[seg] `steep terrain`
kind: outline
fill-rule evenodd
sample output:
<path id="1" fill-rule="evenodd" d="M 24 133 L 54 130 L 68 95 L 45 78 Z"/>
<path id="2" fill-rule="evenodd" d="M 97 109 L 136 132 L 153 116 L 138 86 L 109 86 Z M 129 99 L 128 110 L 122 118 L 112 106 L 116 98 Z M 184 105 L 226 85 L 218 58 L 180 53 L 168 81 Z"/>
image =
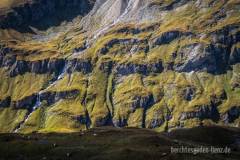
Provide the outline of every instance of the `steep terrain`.
<path id="1" fill-rule="evenodd" d="M 8 1 L 0 1 L 0 74 L 0 132 L 70 132 L 82 130 L 89 128 L 109 125 L 117 127 L 134 127 L 155 129 L 159 131 L 213 124 L 239 127 L 240 123 L 240 6 L 240 0 L 95 0 L 18 0 Z"/>

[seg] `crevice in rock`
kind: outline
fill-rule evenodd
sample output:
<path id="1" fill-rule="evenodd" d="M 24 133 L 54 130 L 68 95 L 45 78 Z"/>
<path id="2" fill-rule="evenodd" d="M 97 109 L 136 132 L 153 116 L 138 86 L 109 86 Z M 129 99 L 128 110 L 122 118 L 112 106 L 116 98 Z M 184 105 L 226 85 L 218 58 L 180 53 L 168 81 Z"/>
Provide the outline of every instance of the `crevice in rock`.
<path id="1" fill-rule="evenodd" d="M 201 106 L 199 106 L 197 111 L 186 112 L 182 112 L 180 115 L 179 120 L 182 121 L 189 119 L 198 118 L 201 120 L 207 119 L 211 119 L 215 122 L 218 122 L 220 118 L 220 115 L 218 110 L 216 106 L 212 104 L 209 106 L 205 105 Z"/>
<path id="2" fill-rule="evenodd" d="M 88 110 L 86 106 L 87 104 L 86 99 L 88 92 L 89 82 L 89 78 L 88 78 L 86 86 L 86 89 L 83 95 L 82 102 L 81 100 L 81 105 L 84 107 L 86 119 L 86 123 L 85 124 L 87 129 L 89 129 L 91 125 L 91 118 L 90 118 Z"/>
<path id="3" fill-rule="evenodd" d="M 108 77 L 108 82 L 107 86 L 106 99 L 109 110 L 110 108 L 111 117 L 115 116 L 114 115 L 114 108 L 112 98 L 113 84 L 114 75 L 115 74 L 111 73 L 110 74 Z"/>

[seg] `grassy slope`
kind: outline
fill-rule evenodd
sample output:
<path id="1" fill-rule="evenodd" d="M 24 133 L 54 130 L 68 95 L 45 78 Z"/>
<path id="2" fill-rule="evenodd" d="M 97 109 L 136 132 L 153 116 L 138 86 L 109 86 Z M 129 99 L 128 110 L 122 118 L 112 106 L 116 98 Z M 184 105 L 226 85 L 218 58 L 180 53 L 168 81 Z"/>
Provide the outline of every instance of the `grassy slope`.
<path id="1" fill-rule="evenodd" d="M 80 73 L 75 73 L 71 75 L 69 83 L 69 75 L 67 75 L 54 86 L 48 89 L 51 91 L 63 91 L 75 89 L 80 90 L 81 94 L 76 101 L 66 102 L 60 102 L 48 108 L 39 109 L 32 116 L 38 117 L 29 119 L 26 125 L 28 127 L 25 131 L 33 131 L 39 129 L 42 131 L 74 131 L 79 124 L 70 118 L 71 116 L 82 115 L 84 108 L 87 108 L 93 121 L 93 126 L 98 125 L 94 123 L 107 117 L 109 111 L 113 113 L 109 95 L 112 95 L 114 101 L 119 102 L 114 111 L 114 118 L 123 117 L 130 117 L 128 122 L 130 126 L 139 126 L 142 119 L 142 112 L 141 108 L 137 110 L 129 116 L 130 105 L 134 96 L 139 96 L 143 97 L 153 93 L 156 104 L 147 111 L 146 126 L 148 126 L 155 115 L 157 115 L 164 120 L 166 115 L 166 109 L 172 110 L 175 118 L 171 120 L 170 125 L 175 125 L 181 112 L 192 111 L 196 110 L 199 105 L 206 105 L 210 104 L 210 97 L 214 95 L 218 97 L 226 91 L 227 97 L 219 107 L 220 113 L 224 113 L 231 108 L 240 104 L 240 92 L 239 88 L 233 89 L 231 84 L 239 83 L 237 75 L 239 75 L 239 65 L 234 65 L 234 70 L 221 75 L 213 75 L 206 73 L 196 73 L 192 74 L 178 73 L 170 71 L 155 75 L 145 76 L 134 74 L 124 78 L 122 83 L 118 84 L 111 90 L 109 79 L 115 79 L 114 74 L 112 78 L 107 74 L 99 70 L 98 66 L 107 61 L 111 61 L 122 64 L 129 62 L 137 64 L 145 64 L 161 60 L 165 63 L 175 62 L 180 63 L 181 59 L 173 59 L 171 55 L 189 44 L 201 43 L 206 46 L 213 41 L 209 34 L 214 31 L 219 30 L 227 26 L 240 23 L 239 12 L 236 6 L 237 2 L 233 0 L 229 0 L 225 5 L 222 1 L 215 1 L 213 7 L 209 7 L 202 9 L 193 6 L 191 2 L 186 6 L 167 12 L 161 21 L 153 31 L 145 29 L 154 24 L 143 23 L 141 24 L 121 24 L 110 28 L 108 32 L 97 39 L 92 46 L 77 57 L 81 59 L 90 57 L 95 66 L 94 72 L 90 75 L 83 75 Z M 3 43 L 17 51 L 17 58 L 21 59 L 33 61 L 57 57 L 67 57 L 73 53 L 73 49 L 82 46 L 87 36 L 77 27 L 73 27 L 66 32 L 62 33 L 55 37 L 43 42 L 29 39 L 22 39 L 21 34 L 11 30 L 7 30 L 1 31 Z M 9 78 L 1 68 L 1 72 L 7 79 L 0 79 L 0 100 L 10 95 L 15 100 L 19 100 L 36 92 L 49 80 L 49 75 L 37 75 L 29 73 L 13 78 Z M 174 30 L 178 30 L 182 32 L 191 32 L 197 34 L 207 34 L 201 38 L 180 37 L 168 44 L 159 46 L 152 49 L 146 54 L 142 51 L 138 51 L 132 55 L 128 54 L 128 46 L 120 45 L 114 45 L 105 56 L 98 53 L 107 43 L 114 39 L 128 39 L 126 38 L 151 41 L 166 32 Z M 189 86 L 194 87 L 197 91 L 196 97 L 190 102 L 183 100 L 183 90 Z M 226 17 L 214 23 L 216 12 L 223 8 L 228 11 L 233 9 L 233 11 L 228 13 Z M 138 34 L 134 34 L 130 32 L 124 33 L 116 32 L 127 27 L 127 31 L 134 29 L 139 29 L 144 30 Z M 191 127 L 200 123 L 199 119 L 194 119 L 184 122 L 186 127 Z M 209 0 L 205 0 L 206 6 L 214 1 Z M 57 111 L 58 116 L 54 117 L 50 113 Z M 61 113 L 71 115 L 63 118 L 62 119 Z M 43 114 L 46 115 L 44 121 L 40 118 Z M 62 122 L 69 121 L 69 124 L 61 125 Z M 88 93 L 86 99 L 84 99 L 84 93 Z M 87 102 L 83 107 L 82 104 L 83 100 Z M 164 1 L 164 3 L 171 3 L 171 1 Z M 139 44 L 144 48 L 146 44 Z M 162 125 L 159 130 L 165 129 Z M 239 43 L 234 46 L 239 48 Z M 10 129 L 3 129 L 4 132 Z M 6 112 L 4 108 L 2 112 Z"/>

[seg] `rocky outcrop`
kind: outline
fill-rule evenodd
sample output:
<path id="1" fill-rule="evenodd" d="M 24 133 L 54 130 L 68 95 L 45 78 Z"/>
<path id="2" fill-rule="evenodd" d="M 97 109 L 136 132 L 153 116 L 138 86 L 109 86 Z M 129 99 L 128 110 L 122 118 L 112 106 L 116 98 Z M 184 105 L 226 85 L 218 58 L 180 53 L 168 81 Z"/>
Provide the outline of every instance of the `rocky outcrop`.
<path id="1" fill-rule="evenodd" d="M 236 63 L 240 62 L 240 48 L 235 47 L 233 48 L 232 49 L 229 59 L 229 64 L 232 65 L 236 64 Z"/>
<path id="2" fill-rule="evenodd" d="M 90 116 L 91 120 L 91 122 L 92 126 L 97 127 L 107 126 L 111 126 L 113 123 L 112 122 L 112 118 L 110 114 L 109 112 L 108 114 L 104 116 L 91 118 Z"/>
<path id="3" fill-rule="evenodd" d="M 119 23 L 127 22 L 132 21 L 139 23 L 146 21 L 156 21 L 160 19 L 161 18 L 160 13 L 161 13 L 167 10 L 171 10 L 175 8 L 179 7 L 185 4 L 190 1 L 184 0 L 180 0 L 172 1 L 172 3 L 167 3 L 167 5 L 163 5 L 163 3 L 146 0 L 97 0 L 92 10 L 87 16 L 83 18 L 82 23 L 83 27 L 87 29 L 87 28 L 93 30 L 97 30 L 102 27 L 103 28 L 107 26 Z M 95 25 L 93 24 L 98 24 L 100 25 Z M 100 17 L 99 19 L 99 15 L 101 15 Z"/>
<path id="4" fill-rule="evenodd" d="M 232 123 L 238 118 L 240 117 L 240 108 L 239 106 L 235 106 L 233 107 L 229 110 L 223 114 L 221 116 L 221 120 L 222 118 L 223 122 L 227 124 Z"/>
<path id="5" fill-rule="evenodd" d="M 75 117 L 75 119 L 81 123 L 82 124 L 87 126 L 87 128 L 88 128 L 91 122 L 90 118 L 89 118 L 88 114 L 84 115 L 80 115 Z"/>
<path id="6" fill-rule="evenodd" d="M 211 100 L 211 103 L 215 106 L 220 106 L 223 102 L 223 101 L 227 100 L 228 96 L 227 98 L 227 94 L 225 90 L 223 90 L 219 93 L 221 94 L 215 95 L 217 94 L 214 94 L 210 96 Z"/>
<path id="7" fill-rule="evenodd" d="M 157 128 L 163 125 L 165 121 L 164 119 L 156 118 L 157 119 L 153 119 L 149 122 L 148 123 L 146 127 L 152 129 Z"/>
<path id="8" fill-rule="evenodd" d="M 214 44 L 218 43 L 223 44 L 228 46 L 226 47 L 230 47 L 234 44 L 238 42 L 240 42 L 240 31 L 237 29 L 239 29 L 239 25 L 237 24 L 233 25 L 228 25 L 216 31 L 215 31 L 212 33 L 211 34 L 212 39 Z"/>
<path id="9" fill-rule="evenodd" d="M 0 59 L 4 57 L 1 56 L 5 56 L 7 54 L 12 52 L 12 49 L 8 47 L 4 44 L 1 44 L 0 42 Z M 1 63 L 0 62 L 0 64 L 1 64 Z"/>
<path id="10" fill-rule="evenodd" d="M 106 73 L 110 74 L 115 64 L 112 60 L 107 60 L 109 61 L 103 62 L 99 65 L 99 69 L 105 73 Z"/>
<path id="11" fill-rule="evenodd" d="M 161 117 L 158 115 L 159 117 L 158 118 L 154 118 L 154 117 L 150 120 L 145 122 L 146 124 L 146 128 L 154 129 L 155 128 L 161 127 L 161 126 L 165 124 L 163 123 L 169 123 L 167 122 L 171 120 L 173 115 L 170 113 L 166 114 L 168 115 L 163 115 L 163 117 Z M 166 129 L 168 129 L 167 127 Z"/>
<path id="12" fill-rule="evenodd" d="M 126 53 L 127 52 L 131 52 L 130 51 L 132 48 L 132 46 L 137 45 L 135 46 L 140 46 L 141 44 L 148 45 L 148 41 L 146 40 L 130 39 L 112 39 L 112 40 L 105 44 L 104 47 L 101 48 L 99 52 L 99 54 L 106 54 L 109 50 L 109 49 L 114 47 L 114 45 L 121 45 L 126 47 L 125 48 L 127 48 Z M 147 52 L 149 49 L 147 46 L 146 48 L 142 48 L 143 51 Z M 130 46 L 131 47 L 128 47 L 128 49 L 126 46 Z"/>
<path id="13" fill-rule="evenodd" d="M 192 87 L 186 87 L 183 91 L 183 98 L 188 101 L 190 101 L 194 99 L 196 91 L 196 89 Z"/>
<path id="14" fill-rule="evenodd" d="M 92 65 L 90 60 L 76 59 L 66 60 L 68 59 L 47 59 L 35 61 L 16 60 L 16 57 L 12 56 L 0 56 L 0 67 L 6 67 L 10 69 L 9 73 L 11 77 L 14 77 L 18 75 L 22 75 L 28 72 L 39 74 L 47 74 L 45 73 L 53 74 L 56 76 L 63 72 L 64 68 L 66 68 L 67 73 L 80 72 L 84 73 L 85 74 L 90 73 L 92 70 Z"/>
<path id="15" fill-rule="evenodd" d="M 17 101 L 12 101 L 10 107 L 12 107 L 16 109 L 26 109 L 30 111 L 32 111 L 33 107 L 35 104 L 37 100 L 37 96 L 36 95 L 32 95 L 30 96 L 29 96 Z"/>
<path id="16" fill-rule="evenodd" d="M 152 94 L 150 94 L 150 95 L 142 97 L 139 96 L 135 96 L 133 99 L 133 101 L 131 105 L 131 109 L 134 111 L 135 110 L 139 107 L 141 107 L 145 109 L 147 109 L 153 105 L 154 103 L 154 99 Z"/>
<path id="17" fill-rule="evenodd" d="M 85 74 L 92 72 L 93 68 L 91 61 L 91 60 L 74 59 L 73 59 L 72 60 L 68 60 L 67 65 L 67 72 L 70 73 L 77 72 L 81 72 Z"/>
<path id="18" fill-rule="evenodd" d="M 196 111 L 186 112 L 182 112 L 180 115 L 179 120 L 182 121 L 189 119 L 197 118 L 201 120 L 206 119 L 212 119 L 214 121 L 218 121 L 220 117 L 219 113 L 216 107 L 214 106 L 208 105 L 205 105 L 197 107 Z"/>
<path id="19" fill-rule="evenodd" d="M 148 128 L 152 129 L 160 127 L 166 123 L 170 120 L 171 120 L 173 115 L 172 114 L 168 109 L 164 111 L 160 110 L 154 111 L 153 115 L 149 116 L 150 115 L 147 115 L 145 125 L 146 123 L 146 128 Z"/>
<path id="20" fill-rule="evenodd" d="M 139 122 L 140 126 L 145 127 L 146 112 L 155 102 L 152 94 L 149 94 L 144 96 L 136 95 L 130 98 L 131 100 L 132 101 L 126 100 L 126 102 L 117 101 L 116 99 L 113 99 L 114 113 L 114 115 L 112 119 L 112 122 L 114 126 L 121 127 L 128 126 L 130 113 L 131 114 L 134 114 L 137 109 L 142 109 L 142 112 L 140 116 L 142 120 Z M 119 114 L 122 115 L 123 113 L 124 111 L 124 116 L 118 116 Z"/>
<path id="21" fill-rule="evenodd" d="M 47 105 L 51 105 L 62 99 L 75 99 L 80 93 L 80 91 L 78 90 L 72 90 L 68 91 L 54 92 L 45 92 L 40 94 L 40 101 L 43 102 L 41 101 L 46 101 L 47 103 Z"/>
<path id="22" fill-rule="evenodd" d="M 183 35 L 184 34 L 179 31 L 169 31 L 171 32 L 166 32 L 164 33 L 159 37 L 155 39 L 154 39 L 153 43 L 153 47 L 158 46 L 156 45 L 160 45 L 167 44 Z"/>
<path id="23" fill-rule="evenodd" d="M 44 59 L 46 60 L 32 61 L 25 61 L 17 60 L 11 68 L 10 72 L 10 76 L 13 77 L 19 75 L 21 75 L 27 72 L 35 73 L 39 74 L 50 73 L 50 74 L 55 73 L 56 75 L 59 74 L 65 65 L 65 60 L 63 59 L 54 59 L 56 60 Z"/>
<path id="24" fill-rule="evenodd" d="M 13 65 L 16 61 L 16 57 L 14 56 L 6 56 L 3 52 L 1 53 L 0 54 L 0 65 L 1 69 L 3 67 L 9 67 L 13 66 Z"/>
<path id="25" fill-rule="evenodd" d="M 113 119 L 113 125 L 117 127 L 124 127 L 128 125 L 127 120 L 128 122 L 128 119 L 120 117 L 117 119 Z"/>
<path id="26" fill-rule="evenodd" d="M 184 47 L 179 51 L 178 55 L 180 55 L 181 63 L 179 64 L 175 64 L 174 69 L 177 71 L 181 72 L 202 71 L 206 71 L 210 73 L 219 74 L 225 73 L 227 70 L 231 69 L 230 65 L 233 65 L 240 62 L 240 57 L 239 59 L 240 52 L 238 48 L 233 46 L 236 46 L 234 45 L 240 42 L 240 32 L 236 30 L 238 30 L 239 26 L 235 25 L 231 25 L 233 26 L 228 26 L 214 32 L 210 35 L 212 38 L 212 43 L 207 45 L 199 43 L 195 44 L 188 45 Z"/>
<path id="27" fill-rule="evenodd" d="M 29 96 L 17 101 L 11 101 L 11 97 L 8 97 L 4 100 L 0 102 L 0 108 L 3 107 L 12 107 L 16 109 L 26 109 L 30 111 L 30 112 L 32 111 L 34 106 L 38 103 L 40 104 L 40 103 L 44 101 L 48 102 L 46 104 L 49 106 L 57 102 L 62 99 L 73 99 L 77 97 L 80 93 L 79 90 L 70 90 L 70 91 L 52 92 L 46 92 Z"/>
<path id="28" fill-rule="evenodd" d="M 182 60 L 181 64 L 174 65 L 174 69 L 179 72 L 203 71 L 205 71 L 211 73 L 217 73 L 215 74 L 223 73 L 231 67 L 228 64 L 228 57 L 227 59 L 228 52 L 227 48 L 222 47 L 218 47 L 214 45 L 205 46 L 202 44 L 195 44 L 184 47 L 180 52 L 180 54 L 182 58 Z"/>
<path id="29" fill-rule="evenodd" d="M 2 108 L 9 107 L 11 102 L 11 97 L 7 97 L 3 100 L 0 100 L 0 108 Z"/>
<path id="30" fill-rule="evenodd" d="M 115 70 L 116 74 L 124 76 L 125 75 L 127 75 L 137 73 L 145 75 L 147 75 L 151 73 L 160 73 L 164 70 L 162 62 L 161 61 L 157 63 L 156 63 L 136 64 L 132 63 L 121 64 L 117 65 Z"/>
<path id="31" fill-rule="evenodd" d="M 159 27 L 159 23 L 155 23 L 153 24 L 152 24 L 146 27 L 141 28 L 135 27 L 126 26 L 122 27 L 119 29 L 112 31 L 112 33 L 115 33 L 120 34 L 118 33 L 125 34 L 131 34 L 135 35 L 145 32 L 151 32 L 158 28 Z"/>

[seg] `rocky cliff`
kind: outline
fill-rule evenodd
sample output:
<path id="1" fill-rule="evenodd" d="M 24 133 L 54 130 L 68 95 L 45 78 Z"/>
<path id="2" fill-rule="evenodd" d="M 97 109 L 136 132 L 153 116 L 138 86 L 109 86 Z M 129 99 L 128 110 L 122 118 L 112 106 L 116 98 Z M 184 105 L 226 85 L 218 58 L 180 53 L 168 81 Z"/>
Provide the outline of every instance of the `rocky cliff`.
<path id="1" fill-rule="evenodd" d="M 236 0 L 81 0 L 33 0 L 29 1 L 21 0 L 14 0 L 13 2 L 7 1 L 0 2 L 0 125 L 0 132 L 71 132 L 94 127 L 109 125 L 119 127 L 135 127 L 156 129 L 160 131 L 183 127 L 190 127 L 204 125 L 217 125 L 240 126 L 240 1 Z"/>

